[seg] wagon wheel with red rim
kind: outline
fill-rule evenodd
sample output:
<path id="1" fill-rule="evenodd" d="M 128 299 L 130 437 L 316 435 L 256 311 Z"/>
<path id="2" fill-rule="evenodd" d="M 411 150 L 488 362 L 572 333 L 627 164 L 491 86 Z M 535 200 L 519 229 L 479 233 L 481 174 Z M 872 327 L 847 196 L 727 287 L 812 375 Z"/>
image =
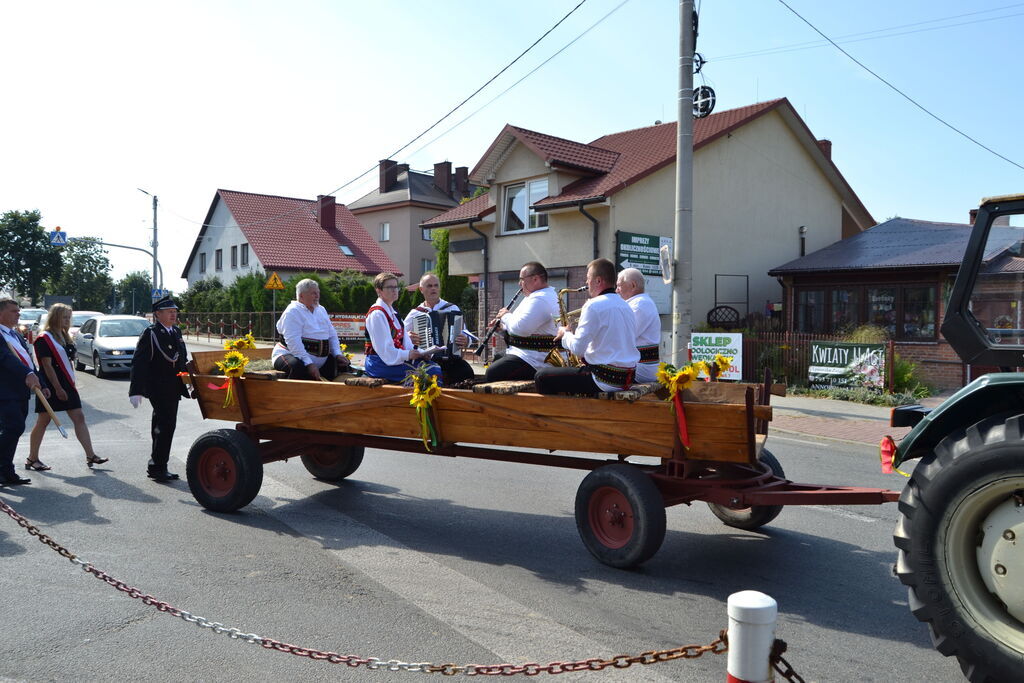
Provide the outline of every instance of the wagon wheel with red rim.
<path id="1" fill-rule="evenodd" d="M 205 508 L 220 512 L 230 512 L 245 506 L 253 500 L 261 488 L 263 475 L 263 465 L 256 445 L 244 433 L 231 429 L 220 429 L 202 435 L 194 443 L 189 452 L 186 465 L 186 473 L 189 487 L 195 499 Z"/>
<path id="2" fill-rule="evenodd" d="M 324 444 L 304 448 L 300 457 L 304 466 L 315 478 L 326 481 L 341 481 L 356 471 L 361 464 L 364 454 L 364 446 L 341 446 Z"/>
<path id="3" fill-rule="evenodd" d="M 620 568 L 627 568 L 639 565 L 654 555 L 663 542 L 666 528 L 666 518 L 664 500 L 650 477 L 635 466 L 623 463 L 602 466 L 588 474 L 578 489 L 575 506 L 575 516 L 578 529 L 585 546 L 601 563 Z"/>

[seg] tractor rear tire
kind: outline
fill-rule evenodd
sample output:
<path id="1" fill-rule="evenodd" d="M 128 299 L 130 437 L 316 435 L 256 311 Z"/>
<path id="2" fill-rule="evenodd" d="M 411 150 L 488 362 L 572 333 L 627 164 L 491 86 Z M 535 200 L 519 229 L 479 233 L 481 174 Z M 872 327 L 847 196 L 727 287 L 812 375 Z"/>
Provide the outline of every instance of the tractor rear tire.
<path id="1" fill-rule="evenodd" d="M 935 450 L 918 463 L 899 501 L 899 517 L 893 540 L 898 549 L 897 576 L 908 588 L 909 604 L 914 615 L 929 626 L 934 647 L 945 656 L 956 656 L 966 677 L 973 682 L 1019 681 L 1024 671 L 1024 468 L 1024 415 L 989 419 L 944 439 Z"/>

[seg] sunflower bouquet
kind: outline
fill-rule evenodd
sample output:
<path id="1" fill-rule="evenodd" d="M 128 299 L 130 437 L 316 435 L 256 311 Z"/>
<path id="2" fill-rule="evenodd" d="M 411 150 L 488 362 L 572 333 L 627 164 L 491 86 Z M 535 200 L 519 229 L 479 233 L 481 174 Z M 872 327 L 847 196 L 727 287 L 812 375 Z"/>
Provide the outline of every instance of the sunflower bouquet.
<path id="1" fill-rule="evenodd" d="M 428 363 L 420 363 L 406 376 L 405 384 L 411 384 L 413 391 L 409 404 L 415 408 L 421 429 L 421 435 L 425 448 L 429 451 L 439 443 L 438 433 L 432 408 L 432 404 L 442 393 L 439 385 L 437 376 L 427 372 Z"/>
<path id="2" fill-rule="evenodd" d="M 221 388 L 227 388 L 227 394 L 223 406 L 226 407 L 235 403 L 235 399 L 233 389 L 233 381 L 243 376 L 246 367 L 250 360 L 238 350 L 228 350 L 225 355 L 224 360 L 216 362 L 216 366 L 227 379 L 227 382 Z"/>
<path id="3" fill-rule="evenodd" d="M 226 340 L 224 343 L 223 348 L 228 351 L 239 351 L 247 349 L 255 349 L 256 347 L 255 340 L 251 332 L 250 332 L 243 336 L 233 340 Z"/>
<path id="4" fill-rule="evenodd" d="M 656 376 L 657 381 L 669 391 L 667 400 L 671 402 L 676 412 L 679 435 L 681 441 L 686 447 L 690 447 L 690 442 L 685 417 L 682 395 L 683 390 L 687 389 L 702 373 L 705 377 L 705 381 L 714 381 L 731 366 L 732 358 L 717 354 L 711 362 L 697 361 L 681 368 L 676 368 L 673 364 L 661 363 Z"/>

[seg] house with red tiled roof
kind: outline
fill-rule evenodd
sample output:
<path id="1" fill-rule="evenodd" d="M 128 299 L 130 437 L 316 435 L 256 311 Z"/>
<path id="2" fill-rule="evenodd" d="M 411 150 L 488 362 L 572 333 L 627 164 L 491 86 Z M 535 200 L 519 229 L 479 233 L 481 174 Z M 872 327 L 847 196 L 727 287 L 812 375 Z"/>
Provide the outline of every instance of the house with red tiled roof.
<path id="1" fill-rule="evenodd" d="M 517 289 L 518 270 L 525 261 L 538 260 L 548 268 L 555 288 L 584 285 L 586 263 L 599 256 L 639 266 L 647 276 L 648 290 L 664 315 L 670 311 L 670 291 L 657 274 L 656 246 L 674 234 L 677 124 L 667 123 L 606 135 L 586 144 L 506 124 L 469 175 L 470 181 L 491 188 L 488 193 L 423 222 L 421 227 L 450 229 L 450 273 L 464 275 L 485 273 L 487 297 L 481 297 L 489 313 L 499 309 Z M 691 307 L 694 325 L 703 322 L 709 310 L 729 304 L 743 315 L 763 311 L 765 300 L 782 302 L 782 288 L 768 269 L 875 225 L 873 219 L 831 159 L 831 141 L 816 139 L 786 98 L 717 113 L 694 122 L 693 285 Z M 568 303 L 574 308 L 581 304 L 583 294 Z"/>
<path id="2" fill-rule="evenodd" d="M 337 203 L 333 196 L 321 196 L 312 200 L 218 189 L 182 273 L 190 287 L 197 281 L 216 277 L 227 286 L 240 276 L 260 270 L 267 273 L 276 272 L 283 280 L 298 272 L 326 273 L 353 270 L 369 275 L 389 271 L 400 275 L 399 269 L 346 206 Z"/>
<path id="3" fill-rule="evenodd" d="M 426 272 L 436 268 L 436 254 L 433 246 L 431 229 L 420 228 L 420 223 L 459 204 L 463 199 L 469 197 L 477 187 L 468 181 L 468 167 L 458 167 L 453 170 L 450 160 L 434 164 L 432 173 L 412 170 L 409 166 L 387 159 L 379 162 L 379 182 L 376 188 L 362 197 L 348 204 L 348 208 L 367 229 L 382 249 L 406 275 L 408 281 L 415 282 Z"/>

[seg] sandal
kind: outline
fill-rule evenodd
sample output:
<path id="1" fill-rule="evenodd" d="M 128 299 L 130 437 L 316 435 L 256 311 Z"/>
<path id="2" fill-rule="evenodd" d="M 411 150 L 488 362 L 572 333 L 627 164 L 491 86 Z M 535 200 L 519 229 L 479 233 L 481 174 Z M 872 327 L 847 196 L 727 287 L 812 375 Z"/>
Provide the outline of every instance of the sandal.
<path id="1" fill-rule="evenodd" d="M 47 471 L 53 469 L 38 459 L 34 459 L 36 460 L 28 459 L 26 460 L 25 467 L 26 470 L 41 471 Z"/>
<path id="2" fill-rule="evenodd" d="M 102 464 L 108 462 L 109 458 L 102 458 L 98 456 L 92 455 L 94 456 L 87 456 L 86 461 L 88 467 L 92 468 L 93 465 Z"/>

